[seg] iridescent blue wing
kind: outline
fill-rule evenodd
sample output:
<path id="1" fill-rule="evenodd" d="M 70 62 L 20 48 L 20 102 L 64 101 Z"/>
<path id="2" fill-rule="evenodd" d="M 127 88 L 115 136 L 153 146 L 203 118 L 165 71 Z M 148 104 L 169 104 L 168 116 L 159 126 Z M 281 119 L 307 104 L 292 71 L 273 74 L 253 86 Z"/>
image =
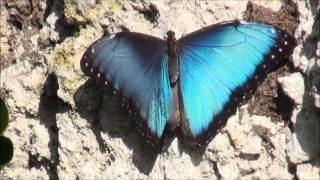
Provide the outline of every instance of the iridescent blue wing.
<path id="1" fill-rule="evenodd" d="M 101 39 L 92 44 L 85 52 L 81 60 L 81 70 L 87 75 L 93 78 L 104 82 L 112 86 L 116 94 L 120 93 L 129 106 L 129 112 L 133 114 L 139 125 L 141 126 L 143 135 L 147 136 L 148 141 L 155 143 L 161 138 L 166 122 L 170 119 L 172 108 L 172 97 L 167 69 L 167 58 L 164 41 L 160 39 L 142 34 L 130 32 L 121 32 Z"/>
<path id="2" fill-rule="evenodd" d="M 271 68 L 285 57 L 290 55 L 295 44 L 294 39 L 284 32 L 277 28 L 267 24 L 254 22 L 238 21 L 234 21 L 225 23 L 213 25 L 197 31 L 185 36 L 178 40 L 177 51 L 179 59 L 180 73 L 180 95 L 182 114 L 182 129 L 184 133 L 195 138 L 197 143 L 204 144 L 215 134 L 220 125 L 225 123 L 227 119 L 235 110 L 238 103 L 248 91 L 249 92 L 257 86 L 257 82 L 262 79 Z"/>

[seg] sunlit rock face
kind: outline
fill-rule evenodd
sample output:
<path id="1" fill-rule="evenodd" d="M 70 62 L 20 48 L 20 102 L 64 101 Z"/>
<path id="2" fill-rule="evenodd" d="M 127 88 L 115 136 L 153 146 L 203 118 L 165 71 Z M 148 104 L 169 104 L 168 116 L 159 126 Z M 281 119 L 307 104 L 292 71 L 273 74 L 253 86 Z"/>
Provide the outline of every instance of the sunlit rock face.
<path id="1" fill-rule="evenodd" d="M 195 1 L 191 3 L 186 1 L 153 1 L 87 0 L 46 1 L 42 0 L 0 1 L 1 20 L 0 43 L 1 57 L 0 92 L 10 111 L 10 124 L 4 135 L 12 139 L 15 149 L 15 155 L 10 163 L 0 170 L 1 177 L 15 179 L 77 179 L 211 179 L 254 179 L 291 179 L 297 177 L 301 179 L 319 179 L 319 136 L 320 80 L 320 48 L 318 22 L 314 22 L 320 4 L 309 4 L 314 1 L 298 1 L 285 4 L 280 1 L 267 1 L 251 0 L 252 4 L 248 4 L 248 0 L 211 1 Z M 250 100 L 238 108 L 237 113 L 230 117 L 227 124 L 204 149 L 194 149 L 187 146 L 177 138 L 168 136 L 163 149 L 155 150 L 147 146 L 131 119 L 121 111 L 112 95 L 93 81 L 86 78 L 81 71 L 79 62 L 84 52 L 89 45 L 104 35 L 127 30 L 144 33 L 162 38 L 169 29 L 175 30 L 177 38 L 193 31 L 211 24 L 234 19 L 242 19 L 249 16 L 276 24 L 296 24 L 294 37 L 299 40 L 292 57 L 294 73 L 285 68 L 270 74 Z M 291 107 L 290 111 L 284 113 L 281 109 L 287 105 Z M 285 101 L 280 105 L 276 103 L 280 99 Z M 273 17 L 289 17 L 280 20 Z M 300 13 L 295 15 L 295 8 Z"/>

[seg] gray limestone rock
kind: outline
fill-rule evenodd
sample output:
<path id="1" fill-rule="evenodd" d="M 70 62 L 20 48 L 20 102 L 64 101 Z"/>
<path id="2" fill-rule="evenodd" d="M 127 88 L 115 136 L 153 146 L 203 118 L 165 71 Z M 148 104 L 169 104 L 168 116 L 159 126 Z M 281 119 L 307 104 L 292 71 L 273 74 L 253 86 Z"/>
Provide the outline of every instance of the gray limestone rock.
<path id="1" fill-rule="evenodd" d="M 177 38 L 205 26 L 223 21 L 243 18 L 249 1 L 163 1 L 77 0 L 54 1 L 46 0 L 36 1 L 9 1 L 7 7 L 0 1 L 1 19 L 1 64 L 5 61 L 5 66 L 1 67 L 0 80 L 1 94 L 9 108 L 10 116 L 10 125 L 4 134 L 14 142 L 15 154 L 11 162 L 0 170 L 1 179 L 185 179 L 266 179 L 319 178 L 319 141 L 320 73 L 319 51 L 315 45 L 320 46 L 316 14 L 319 9 L 319 4 L 309 1 L 287 1 L 298 6 L 300 22 L 294 37 L 300 40 L 292 58 L 294 66 L 304 74 L 292 73 L 277 80 L 285 93 L 295 104 L 290 120 L 292 124 L 292 129 L 283 121 L 275 121 L 270 117 L 259 114 L 250 114 L 247 105 L 240 106 L 236 114 L 230 117 L 226 126 L 222 128 L 205 149 L 194 149 L 187 146 L 174 137 L 166 142 L 162 151 L 157 152 L 146 144 L 128 115 L 123 114 L 119 109 L 116 101 L 111 94 L 84 76 L 80 69 L 79 61 L 86 48 L 93 42 L 106 34 L 127 30 L 150 34 L 161 38 L 170 29 L 175 30 Z M 282 1 L 251 1 L 273 11 L 281 10 Z M 40 13 L 30 12 L 30 2 L 35 2 Z M 15 16 L 18 22 L 9 20 L 12 13 L 21 13 Z M 23 26 L 19 30 L 19 23 Z"/>

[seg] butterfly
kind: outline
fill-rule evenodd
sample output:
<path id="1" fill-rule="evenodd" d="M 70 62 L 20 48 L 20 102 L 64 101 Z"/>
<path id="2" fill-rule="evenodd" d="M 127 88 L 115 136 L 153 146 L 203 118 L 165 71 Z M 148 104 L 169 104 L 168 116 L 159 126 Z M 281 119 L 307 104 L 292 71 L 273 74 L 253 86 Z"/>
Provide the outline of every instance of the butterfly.
<path id="1" fill-rule="evenodd" d="M 285 58 L 289 57 L 296 45 L 295 39 L 279 28 L 266 23 L 240 20 L 231 21 L 215 24 L 201 29 L 186 35 L 177 40 L 173 31 L 168 31 L 165 40 L 156 37 L 134 32 L 121 32 L 103 37 L 95 42 L 87 48 L 80 62 L 81 69 L 85 74 L 98 81 L 104 83 L 113 89 L 114 94 L 120 98 L 122 106 L 127 107 L 128 111 L 139 126 L 148 143 L 157 144 L 161 142 L 165 129 L 176 132 L 199 145 L 206 145 L 227 121 L 228 117 L 234 113 L 238 104 L 257 87 L 259 81 L 265 78 L 266 74 Z"/>

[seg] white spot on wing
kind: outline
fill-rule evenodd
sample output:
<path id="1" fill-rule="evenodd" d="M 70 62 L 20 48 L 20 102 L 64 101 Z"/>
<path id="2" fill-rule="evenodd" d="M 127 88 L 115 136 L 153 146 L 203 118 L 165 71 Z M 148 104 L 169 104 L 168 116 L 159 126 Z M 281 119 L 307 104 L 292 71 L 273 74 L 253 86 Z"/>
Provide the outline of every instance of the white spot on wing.
<path id="1" fill-rule="evenodd" d="M 146 119 L 146 114 L 143 110 L 143 112 L 141 112 L 141 117 L 144 119 Z"/>
<path id="2" fill-rule="evenodd" d="M 114 38 L 116 34 L 112 34 L 108 36 L 106 36 L 103 40 L 103 41 L 107 40 L 112 39 Z"/>
<path id="3" fill-rule="evenodd" d="M 274 59 L 276 57 L 273 55 L 271 55 L 271 58 Z"/>
<path id="4" fill-rule="evenodd" d="M 100 77 L 100 73 L 98 73 L 97 75 L 98 79 Z"/>
<path id="5" fill-rule="evenodd" d="M 276 33 L 275 29 L 272 28 L 271 31 L 271 33 L 275 34 Z"/>
<path id="6" fill-rule="evenodd" d="M 250 24 L 248 22 L 244 20 L 240 20 L 240 23 L 243 24 Z"/>
<path id="7" fill-rule="evenodd" d="M 86 61 L 85 66 L 88 67 L 88 63 Z"/>
<path id="8" fill-rule="evenodd" d="M 277 49 L 280 51 L 278 52 L 282 52 L 282 48 Z"/>
<path id="9" fill-rule="evenodd" d="M 287 41 L 284 41 L 284 44 L 287 45 L 288 44 Z"/>
<path id="10" fill-rule="evenodd" d="M 91 53 L 94 54 L 95 50 L 92 46 L 91 51 Z"/>
<path id="11" fill-rule="evenodd" d="M 90 71 L 93 72 L 93 68 L 92 67 Z"/>

